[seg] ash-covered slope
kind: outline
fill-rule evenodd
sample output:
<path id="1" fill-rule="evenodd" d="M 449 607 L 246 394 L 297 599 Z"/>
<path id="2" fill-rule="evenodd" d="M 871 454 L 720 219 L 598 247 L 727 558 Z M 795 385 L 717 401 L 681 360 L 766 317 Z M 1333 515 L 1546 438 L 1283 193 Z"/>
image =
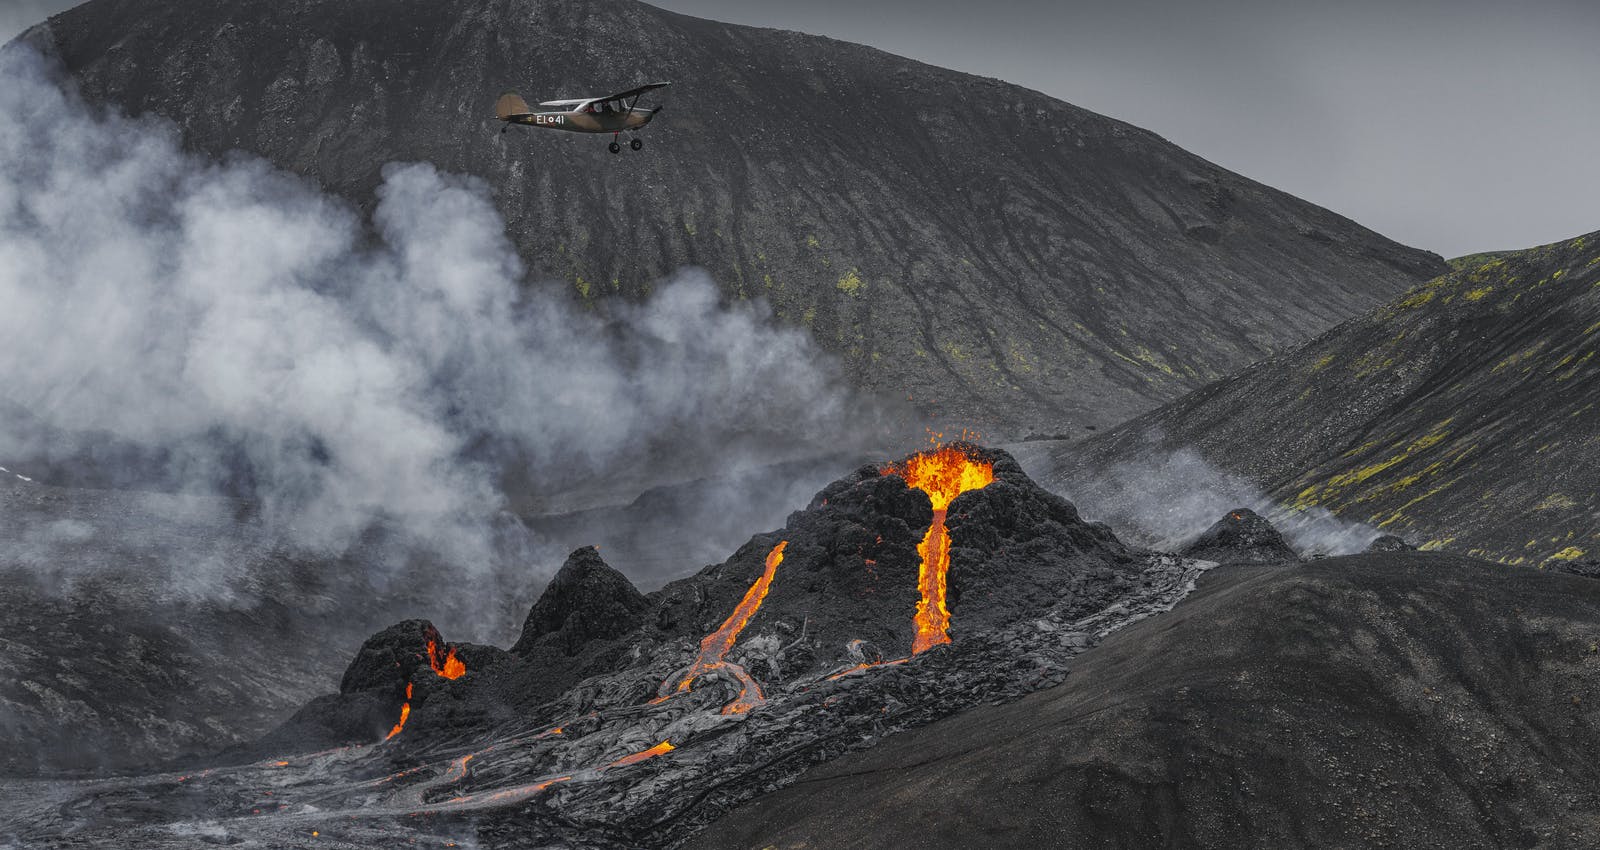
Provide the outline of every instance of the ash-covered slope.
<path id="1" fill-rule="evenodd" d="M 684 845 L 695 850 L 1016 848 L 1593 847 L 1600 800 L 1600 657 L 1594 644 L 1600 616 L 1600 582 L 1438 554 L 1390 553 L 1342 558 L 1291 568 L 1220 567 L 1171 613 L 1122 631 L 1077 659 L 1065 683 L 1007 706 L 978 708 L 818 767 L 790 786 L 735 810 Z"/>
<path id="2" fill-rule="evenodd" d="M 380 620 L 332 610 L 339 572 L 299 557 L 255 524 L 230 522 L 233 505 L 218 500 L 58 488 L 6 475 L 0 476 L 0 642 L 0 774 L 142 767 L 253 738 L 334 676 L 345 660 L 321 651 L 326 645 L 352 647 Z M 194 560 L 206 567 L 174 580 L 177 563 Z"/>
<path id="3" fill-rule="evenodd" d="M 406 563 L 384 542 L 391 529 L 376 525 L 367 541 L 336 557 L 299 546 L 251 515 L 249 504 L 210 497 L 56 487 L 0 473 L 0 726 L 0 776 L 139 770 L 254 740 L 338 679 L 351 654 L 373 630 L 423 607 L 444 622 L 471 624 L 483 634 L 514 633 L 521 611 L 486 591 L 503 583 L 492 573 L 440 576 L 439 561 L 408 547 Z"/>
<path id="4" fill-rule="evenodd" d="M 485 847 L 637 848 L 671 846 L 734 805 L 789 781 L 807 767 L 984 702 L 1005 702 L 1061 681 L 1070 658 L 1122 627 L 1171 608 L 1211 563 L 1133 550 L 1028 479 L 1008 454 L 959 443 L 891 464 L 866 466 L 825 488 L 780 529 L 757 535 L 724 563 L 641 596 L 592 549 L 579 549 L 529 614 L 527 629 L 511 651 L 450 642 L 425 620 L 404 620 L 370 637 L 350 663 L 338 692 L 311 701 L 267 738 L 177 772 L 83 783 L 0 782 L 0 794 L 23 803 L 0 811 L 0 831 L 29 845 L 178 847 L 195 834 L 226 842 L 242 837 L 271 846 L 388 847 L 411 840 L 474 842 Z"/>
<path id="5" fill-rule="evenodd" d="M 660 276 L 688 263 L 707 267 L 730 299 L 762 297 L 844 360 L 853 382 L 953 420 L 1059 426 L 1116 423 L 1310 335 L 1446 269 L 1438 256 L 1400 246 L 1327 211 L 1225 171 L 1148 133 L 1019 87 L 935 68 L 854 44 L 685 17 L 630 0 L 255 0 L 246 2 L 91 0 L 24 37 L 60 59 L 91 99 L 173 118 L 194 147 L 214 153 L 249 150 L 367 206 L 386 162 L 419 160 L 488 179 L 521 253 L 537 276 L 561 282 L 598 310 L 613 296 L 638 297 Z M 508 87 L 536 99 L 601 94 L 647 79 L 673 79 L 641 153 L 607 154 L 603 139 L 536 130 L 499 134 L 490 105 Z"/>
<path id="6" fill-rule="evenodd" d="M 1600 417 L 1600 232 L 1547 246 L 1516 252 L 1435 279 L 1378 310 L 1350 321 L 1295 351 L 1245 370 L 1093 440 L 1057 452 L 1053 486 L 1076 495 L 1111 468 L 1182 447 L 1193 448 L 1215 467 L 1250 478 L 1285 507 L 1332 510 L 1344 519 L 1363 521 L 1431 548 L 1445 547 L 1515 564 L 1547 565 L 1593 557 L 1600 546 Z"/>

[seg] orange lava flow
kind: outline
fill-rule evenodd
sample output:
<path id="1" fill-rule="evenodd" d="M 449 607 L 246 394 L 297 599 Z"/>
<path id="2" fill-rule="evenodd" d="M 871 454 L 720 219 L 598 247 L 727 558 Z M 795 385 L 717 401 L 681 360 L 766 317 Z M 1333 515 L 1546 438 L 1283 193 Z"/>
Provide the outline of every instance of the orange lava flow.
<path id="1" fill-rule="evenodd" d="M 882 666 L 893 666 L 906 663 L 910 658 L 903 658 L 886 661 L 864 662 L 842 671 L 826 676 L 826 681 L 833 681 L 861 671 Z"/>
<path id="2" fill-rule="evenodd" d="M 741 714 L 749 711 L 764 702 L 764 697 L 758 683 L 739 665 L 731 663 L 726 663 L 721 666 L 739 681 L 741 688 L 740 692 L 734 701 L 729 703 L 722 708 L 720 713 L 724 715 Z"/>
<path id="3" fill-rule="evenodd" d="M 948 506 L 961 493 L 985 487 L 994 481 L 993 464 L 973 460 L 963 450 L 948 446 L 915 455 L 903 463 L 886 466 L 882 472 L 902 477 L 910 488 L 923 490 L 929 497 L 933 508 L 933 519 L 918 549 L 921 560 L 918 585 L 921 597 L 914 618 L 915 634 L 912 651 L 913 656 L 937 645 L 949 643 L 948 629 L 950 617 L 946 602 L 950 541 L 945 523 Z"/>
<path id="4" fill-rule="evenodd" d="M 570 781 L 572 777 L 568 776 L 561 776 L 527 785 L 504 789 L 487 795 L 484 800 L 488 802 L 501 803 L 516 802 L 543 791 L 558 783 Z M 448 802 L 457 804 L 475 801 L 475 794 L 452 799 Z"/>
<path id="5" fill-rule="evenodd" d="M 766 558 L 764 572 L 750 587 L 734 611 L 719 628 L 702 640 L 697 657 L 674 689 L 674 693 L 652 699 L 650 704 L 658 704 L 676 694 L 689 691 L 695 679 L 713 670 L 726 669 L 741 683 L 741 692 L 735 701 L 724 707 L 723 714 L 734 714 L 746 712 L 765 701 L 759 686 L 740 666 L 723 661 L 725 656 L 733 647 L 740 633 L 759 609 L 769 590 L 783 556 L 788 541 L 782 541 L 774 547 Z"/>
<path id="6" fill-rule="evenodd" d="M 475 754 L 468 754 L 456 760 L 444 776 L 442 781 L 446 784 L 452 784 L 458 782 L 465 777 L 467 769 L 467 765 L 475 756 Z"/>
<path id="7" fill-rule="evenodd" d="M 435 641 L 429 640 L 427 644 L 427 652 L 431 668 L 436 674 L 447 679 L 457 679 L 466 673 L 466 664 L 457 657 L 455 647 L 448 647 L 442 658 L 439 646 Z"/>
<path id="8" fill-rule="evenodd" d="M 674 746 L 669 741 L 663 741 L 645 750 L 622 757 L 606 765 L 606 769 L 626 766 L 638 763 L 674 750 Z"/>
<path id="9" fill-rule="evenodd" d="M 406 687 L 406 702 L 403 703 L 399 720 L 384 739 L 387 741 L 397 735 L 403 728 L 409 716 L 410 710 L 410 700 L 412 696 L 413 686 L 409 681 Z"/>

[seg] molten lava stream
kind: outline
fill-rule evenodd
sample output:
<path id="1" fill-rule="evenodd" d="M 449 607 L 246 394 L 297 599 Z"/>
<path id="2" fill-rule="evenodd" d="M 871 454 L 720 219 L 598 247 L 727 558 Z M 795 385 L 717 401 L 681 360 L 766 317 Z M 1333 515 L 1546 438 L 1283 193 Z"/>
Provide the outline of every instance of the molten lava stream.
<path id="1" fill-rule="evenodd" d="M 465 663 L 456 656 L 456 648 L 450 647 L 442 655 L 437 641 L 429 639 L 426 645 L 426 653 L 432 670 L 440 677 L 453 680 L 462 677 L 466 672 Z M 411 708 L 410 702 L 413 694 L 413 683 L 408 682 L 406 688 L 406 701 L 402 704 L 400 717 L 397 723 L 384 739 L 386 741 L 393 738 L 402 730 L 409 716 Z"/>
<path id="2" fill-rule="evenodd" d="M 401 713 L 397 724 L 393 727 L 384 740 L 386 741 L 396 736 L 403 728 L 408 718 L 411 709 L 410 702 L 413 691 L 413 684 L 408 682 L 406 688 L 406 699 L 401 708 Z"/>
<path id="3" fill-rule="evenodd" d="M 985 487 L 994 481 L 993 463 L 975 461 L 959 448 L 947 446 L 912 456 L 903 463 L 886 466 L 882 472 L 901 476 L 910 488 L 923 490 L 929 497 L 933 510 L 933 519 L 918 549 L 922 561 L 919 571 L 919 601 L 914 619 L 915 632 L 912 654 L 918 654 L 934 646 L 950 642 L 948 631 L 950 616 L 946 604 L 950 543 L 946 520 L 948 506 L 961 493 Z"/>
<path id="4" fill-rule="evenodd" d="M 758 611 L 768 592 L 784 553 L 788 541 L 780 541 L 766 557 L 764 572 L 748 590 L 734 611 L 719 628 L 702 640 L 698 655 L 671 693 L 651 700 L 652 704 L 663 702 L 676 694 L 689 691 L 695 679 L 713 670 L 725 669 L 741 683 L 741 692 L 735 700 L 723 708 L 722 714 L 744 713 L 765 701 L 757 682 L 739 665 L 724 661 L 725 656 L 733 647 L 740 633 Z"/>
<path id="5" fill-rule="evenodd" d="M 604 769 L 627 766 L 638 763 L 674 750 L 676 748 L 668 741 L 663 741 L 647 749 L 622 757 L 606 765 Z"/>

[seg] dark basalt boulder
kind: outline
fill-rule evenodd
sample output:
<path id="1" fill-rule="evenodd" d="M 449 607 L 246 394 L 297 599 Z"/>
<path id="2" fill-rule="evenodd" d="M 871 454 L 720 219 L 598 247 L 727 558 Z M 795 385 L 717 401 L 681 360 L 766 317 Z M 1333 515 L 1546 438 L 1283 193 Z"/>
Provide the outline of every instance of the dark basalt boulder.
<path id="1" fill-rule="evenodd" d="M 1399 536 L 1393 535 L 1381 535 L 1372 541 L 1365 551 L 1370 553 L 1415 551 L 1417 547 L 1412 545 Z"/>
<path id="2" fill-rule="evenodd" d="M 1297 562 L 1300 558 L 1271 523 L 1248 508 L 1237 508 L 1229 512 L 1181 551 L 1182 556 L 1224 564 Z"/>
<path id="3" fill-rule="evenodd" d="M 592 640 L 614 638 L 633 630 L 645 622 L 649 605 L 646 599 L 623 574 L 606 564 L 595 547 L 589 546 L 573 551 L 528 614 L 521 636 L 511 650 L 514 654 L 527 656 L 536 642 L 554 643 L 570 656 L 581 648 Z"/>

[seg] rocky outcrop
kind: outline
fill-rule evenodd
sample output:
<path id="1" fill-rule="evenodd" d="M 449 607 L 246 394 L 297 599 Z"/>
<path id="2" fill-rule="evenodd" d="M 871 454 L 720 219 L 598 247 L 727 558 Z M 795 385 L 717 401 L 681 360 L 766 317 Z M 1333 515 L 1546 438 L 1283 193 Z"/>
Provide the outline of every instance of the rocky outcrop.
<path id="1" fill-rule="evenodd" d="M 1372 553 L 1413 551 L 1417 548 L 1398 535 L 1379 535 L 1368 546 L 1366 551 Z"/>
<path id="2" fill-rule="evenodd" d="M 607 565 L 595 547 L 587 546 L 574 550 L 527 615 L 521 636 L 512 649 L 514 654 L 527 655 L 535 642 L 546 642 L 571 655 L 589 641 L 616 637 L 640 627 L 645 621 L 648 604 L 645 598 L 624 575 Z"/>
<path id="3" fill-rule="evenodd" d="M 419 669 L 429 669 L 429 645 L 442 646 L 444 642 L 437 629 L 428 620 L 412 619 L 398 623 L 379 632 L 365 641 L 341 678 L 340 694 L 371 690 L 392 690 L 398 693 L 412 680 Z"/>
<path id="4" fill-rule="evenodd" d="M 1249 563 L 1256 564 L 1286 563 L 1298 561 L 1299 557 L 1269 521 L 1247 508 L 1234 508 L 1182 550 L 1183 556 L 1225 564 Z"/>

